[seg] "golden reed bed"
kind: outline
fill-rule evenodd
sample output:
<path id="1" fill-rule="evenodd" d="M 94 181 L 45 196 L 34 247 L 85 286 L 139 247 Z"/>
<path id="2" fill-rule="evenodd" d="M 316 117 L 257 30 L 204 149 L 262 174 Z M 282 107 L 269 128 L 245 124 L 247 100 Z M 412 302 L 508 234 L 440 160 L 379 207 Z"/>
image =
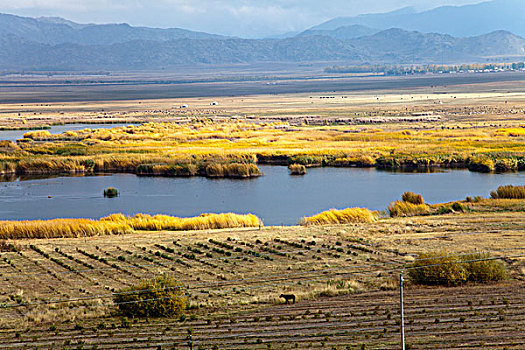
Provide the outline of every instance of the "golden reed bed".
<path id="1" fill-rule="evenodd" d="M 160 231 L 164 230 L 175 231 L 254 227 L 258 227 L 263 224 L 258 217 L 252 214 L 242 215 L 230 213 L 222 214 L 203 214 L 197 217 L 183 218 L 161 215 L 152 216 L 141 214 L 131 217 L 120 214 L 114 214 L 99 220 L 83 219 L 64 219 L 25 221 L 0 221 L 0 239 L 47 238 L 75 238 L 100 235 L 113 235 L 130 233 L 136 231 Z"/>

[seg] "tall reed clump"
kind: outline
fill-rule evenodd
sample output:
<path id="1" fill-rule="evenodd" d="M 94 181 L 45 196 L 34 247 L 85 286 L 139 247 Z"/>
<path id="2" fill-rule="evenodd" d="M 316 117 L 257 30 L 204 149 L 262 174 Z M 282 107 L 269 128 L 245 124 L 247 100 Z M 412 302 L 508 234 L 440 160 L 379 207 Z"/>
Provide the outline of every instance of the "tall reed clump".
<path id="1" fill-rule="evenodd" d="M 144 280 L 137 284 L 120 290 L 114 295 L 114 301 L 122 315 L 132 317 L 173 317 L 180 316 L 186 308 L 187 302 L 182 284 L 171 276 L 163 275 L 150 280 Z"/>
<path id="2" fill-rule="evenodd" d="M 86 219 L 55 219 L 45 221 L 41 220 L 35 221 L 0 221 L 0 239 L 16 239 L 35 238 L 39 239 L 48 238 L 73 238 L 86 237 L 98 235 L 111 235 L 128 233 L 132 231 L 131 227 L 127 222 L 98 221 Z"/>
<path id="3" fill-rule="evenodd" d="M 405 192 L 402 196 L 402 201 L 396 201 L 389 204 L 388 209 L 389 213 L 391 217 L 408 216 L 412 216 L 423 215 L 429 213 L 430 209 L 428 205 L 424 203 L 423 197 L 419 194 L 411 192 Z"/>
<path id="4" fill-rule="evenodd" d="M 178 176 L 185 177 L 194 176 L 198 174 L 198 167 L 196 164 L 188 163 L 180 163 L 182 164 L 166 165 L 161 165 L 147 164 L 139 165 L 136 170 L 136 175 L 149 176 L 172 176 L 176 177 Z"/>
<path id="5" fill-rule="evenodd" d="M 175 231 L 186 230 L 197 230 L 214 229 L 233 228 L 258 227 L 260 223 L 260 219 L 256 216 L 252 214 L 242 215 L 231 213 L 224 213 L 222 214 L 203 214 L 197 217 L 186 218 L 182 218 L 163 215 L 158 215 L 152 216 L 144 214 L 139 214 L 133 217 L 127 217 L 121 214 L 115 214 L 100 220 L 103 222 L 124 222 L 136 230 L 154 231 L 167 230 Z"/>
<path id="6" fill-rule="evenodd" d="M 293 175 L 305 175 L 306 173 L 306 168 L 304 165 L 295 163 L 296 164 L 293 164 L 289 165 L 290 174 Z"/>
<path id="7" fill-rule="evenodd" d="M 214 178 L 222 178 L 226 177 L 233 178 L 244 178 L 257 177 L 262 175 L 257 165 L 250 163 L 233 163 L 225 164 L 217 163 L 213 163 L 206 166 L 205 170 L 206 176 Z"/>
<path id="8" fill-rule="evenodd" d="M 497 281 L 505 279 L 507 274 L 504 266 L 502 262 L 491 258 L 489 254 L 485 253 L 470 254 L 461 256 L 453 256 L 444 251 L 435 252 L 421 253 L 409 268 L 409 276 L 414 283 L 428 285 L 439 285 L 454 286 L 462 284 L 468 281 L 475 282 L 484 282 Z"/>
<path id="9" fill-rule="evenodd" d="M 525 199 L 525 186 L 520 186 L 507 185 L 503 186 L 500 186 L 496 191 L 492 191 L 490 196 L 494 199 Z"/>
<path id="10" fill-rule="evenodd" d="M 24 134 L 23 137 L 28 139 L 37 140 L 50 140 L 54 138 L 54 136 L 47 130 L 37 130 L 33 131 L 30 131 Z"/>
<path id="11" fill-rule="evenodd" d="M 349 208 L 341 210 L 333 209 L 319 213 L 319 214 L 301 219 L 300 223 L 303 225 L 315 225 L 336 224 L 359 223 L 372 223 L 378 221 L 378 213 L 365 208 Z"/>
<path id="12" fill-rule="evenodd" d="M 428 214 L 430 210 L 428 205 L 424 204 L 414 204 L 409 202 L 401 201 L 396 201 L 389 204 L 388 209 L 389 213 L 391 217 L 397 217 L 406 216 L 404 217 L 422 215 Z"/>
<path id="13" fill-rule="evenodd" d="M 407 202 L 414 204 L 424 204 L 424 201 L 422 195 L 414 193 L 415 192 L 404 192 L 402 196 L 402 201 Z"/>

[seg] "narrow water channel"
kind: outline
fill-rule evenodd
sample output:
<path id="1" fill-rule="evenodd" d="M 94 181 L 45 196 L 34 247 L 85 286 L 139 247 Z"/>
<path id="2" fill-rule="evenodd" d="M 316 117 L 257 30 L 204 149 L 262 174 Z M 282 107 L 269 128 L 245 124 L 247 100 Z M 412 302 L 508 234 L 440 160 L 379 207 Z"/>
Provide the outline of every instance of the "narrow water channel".
<path id="1" fill-rule="evenodd" d="M 57 125 L 51 126 L 49 129 L 45 129 L 52 134 L 59 134 L 63 133 L 67 131 L 71 131 L 82 130 L 87 128 L 94 129 L 108 129 L 126 126 L 129 125 L 137 125 L 139 124 L 128 123 L 123 124 L 75 124 Z M 32 130 L 0 130 L 0 141 L 3 140 L 15 141 L 23 138 L 23 135 Z"/>

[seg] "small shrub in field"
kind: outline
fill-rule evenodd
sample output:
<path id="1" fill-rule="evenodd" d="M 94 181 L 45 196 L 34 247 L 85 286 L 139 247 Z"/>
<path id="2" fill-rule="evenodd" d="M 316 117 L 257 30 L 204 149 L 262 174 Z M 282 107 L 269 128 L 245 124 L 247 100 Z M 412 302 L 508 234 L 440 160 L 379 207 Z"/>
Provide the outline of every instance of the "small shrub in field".
<path id="1" fill-rule="evenodd" d="M 504 186 L 500 186 L 496 191 L 492 191 L 490 196 L 494 199 L 525 199 L 525 186 L 519 186 L 508 185 Z"/>
<path id="2" fill-rule="evenodd" d="M 478 203 L 482 201 L 483 199 L 483 197 L 481 196 L 475 196 L 474 198 L 470 197 L 466 197 L 466 202 L 469 203 Z"/>
<path id="3" fill-rule="evenodd" d="M 440 205 L 437 209 L 435 213 L 438 215 L 441 215 L 453 213 L 454 211 L 451 206 L 447 205 Z"/>
<path id="4" fill-rule="evenodd" d="M 391 217 L 424 215 L 428 213 L 429 209 L 428 205 L 424 204 L 414 204 L 409 202 L 401 201 L 395 201 L 388 206 L 388 210 Z"/>
<path id="5" fill-rule="evenodd" d="M 364 208 L 349 208 L 347 209 L 339 210 L 333 209 L 320 213 L 311 217 L 307 217 L 302 219 L 301 224 L 308 225 L 340 224 L 351 223 L 370 223 L 378 221 L 378 216 L 377 212 L 373 212 L 368 209 Z"/>
<path id="6" fill-rule="evenodd" d="M 424 201 L 422 196 L 413 192 L 406 192 L 402 194 L 402 199 L 404 202 L 408 202 L 414 204 L 424 204 Z"/>
<path id="7" fill-rule="evenodd" d="M 482 201 L 483 199 L 483 197 L 481 196 L 475 196 L 474 198 L 474 202 L 477 203 Z"/>
<path id="8" fill-rule="evenodd" d="M 121 314 L 125 316 L 136 317 L 172 317 L 181 316 L 186 306 L 186 298 L 181 284 L 173 278 L 166 275 L 163 275 L 150 280 L 142 280 L 139 284 L 122 289 L 114 297 L 114 302 L 116 303 Z"/>
<path id="9" fill-rule="evenodd" d="M 296 164 L 293 164 L 289 165 L 290 174 L 293 175 L 305 175 L 306 173 L 306 168 L 304 165 L 295 163 Z"/>
<path id="10" fill-rule="evenodd" d="M 111 198 L 117 197 L 119 194 L 118 190 L 112 187 L 105 189 L 104 191 L 104 197 Z"/>
<path id="11" fill-rule="evenodd" d="M 473 254 L 462 257 L 464 261 L 472 261 L 468 263 L 466 267 L 469 273 L 468 280 L 474 282 L 480 282 L 497 281 L 505 279 L 507 276 L 506 270 L 504 265 L 501 261 L 497 260 L 493 260 L 473 261 L 474 260 L 478 260 L 491 258 L 489 254 L 485 253 L 486 254 Z"/>
<path id="12" fill-rule="evenodd" d="M 440 205 L 437 209 L 435 213 L 439 215 L 442 215 L 452 213 L 464 212 L 468 208 L 459 202 L 455 202 L 450 205 L 451 204 L 446 204 Z"/>
<path id="13" fill-rule="evenodd" d="M 416 284 L 437 285 L 447 285 L 449 286 L 458 285 L 467 281 L 468 275 L 464 265 L 459 263 L 458 257 L 450 256 L 445 252 L 441 252 L 433 252 L 420 254 L 412 265 L 409 271 L 409 276 Z"/>
<path id="14" fill-rule="evenodd" d="M 411 266 L 409 272 L 409 276 L 416 284 L 454 286 L 459 285 L 468 281 L 477 282 L 482 282 L 497 281 L 506 278 L 506 273 L 504 265 L 500 261 L 494 260 L 482 260 L 491 258 L 489 254 L 473 254 L 461 256 L 452 256 L 444 251 L 418 254 L 420 255 Z"/>
<path id="15" fill-rule="evenodd" d="M 451 207 L 455 212 L 464 212 L 466 210 L 465 206 L 458 202 L 454 202 Z"/>

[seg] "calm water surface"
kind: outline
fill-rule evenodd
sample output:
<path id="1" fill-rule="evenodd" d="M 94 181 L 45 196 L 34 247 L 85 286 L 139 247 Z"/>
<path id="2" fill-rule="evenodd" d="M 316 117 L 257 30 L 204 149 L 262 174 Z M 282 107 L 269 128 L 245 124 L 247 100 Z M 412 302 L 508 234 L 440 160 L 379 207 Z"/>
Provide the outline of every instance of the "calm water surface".
<path id="1" fill-rule="evenodd" d="M 81 130 L 86 128 L 95 129 L 108 129 L 130 125 L 139 125 L 137 124 L 128 123 L 124 124 L 71 124 L 51 126 L 50 129 L 45 129 L 52 134 L 60 134 L 67 131 L 72 131 Z M 24 134 L 33 130 L 0 130 L 0 140 L 4 140 L 15 141 L 19 139 L 22 139 Z"/>
<path id="2" fill-rule="evenodd" d="M 379 171 L 375 169 L 331 168 L 308 169 L 308 175 L 301 177 L 290 176 L 286 167 L 260 166 L 266 176 L 249 180 L 209 179 L 200 177 L 182 178 L 140 177 L 127 174 L 85 177 L 63 177 L 24 181 L 0 182 L 0 218 L 13 220 L 32 219 L 47 219 L 61 217 L 76 217 L 99 218 L 112 213 L 121 213 L 132 215 L 137 213 L 166 214 L 185 217 L 198 215 L 207 212 L 223 212 L 252 213 L 261 217 L 266 225 L 294 225 L 300 217 L 312 215 L 327 209 L 359 206 L 377 210 L 384 210 L 389 202 L 400 198 L 402 193 L 409 190 L 423 194 L 426 201 L 432 203 L 456 200 L 475 195 L 489 196 L 490 191 L 504 184 L 525 185 L 525 173 L 483 174 L 460 170 L 431 173 L 404 173 Z M 111 199 L 103 198 L 103 190 L 111 186 L 120 190 L 120 197 Z"/>

